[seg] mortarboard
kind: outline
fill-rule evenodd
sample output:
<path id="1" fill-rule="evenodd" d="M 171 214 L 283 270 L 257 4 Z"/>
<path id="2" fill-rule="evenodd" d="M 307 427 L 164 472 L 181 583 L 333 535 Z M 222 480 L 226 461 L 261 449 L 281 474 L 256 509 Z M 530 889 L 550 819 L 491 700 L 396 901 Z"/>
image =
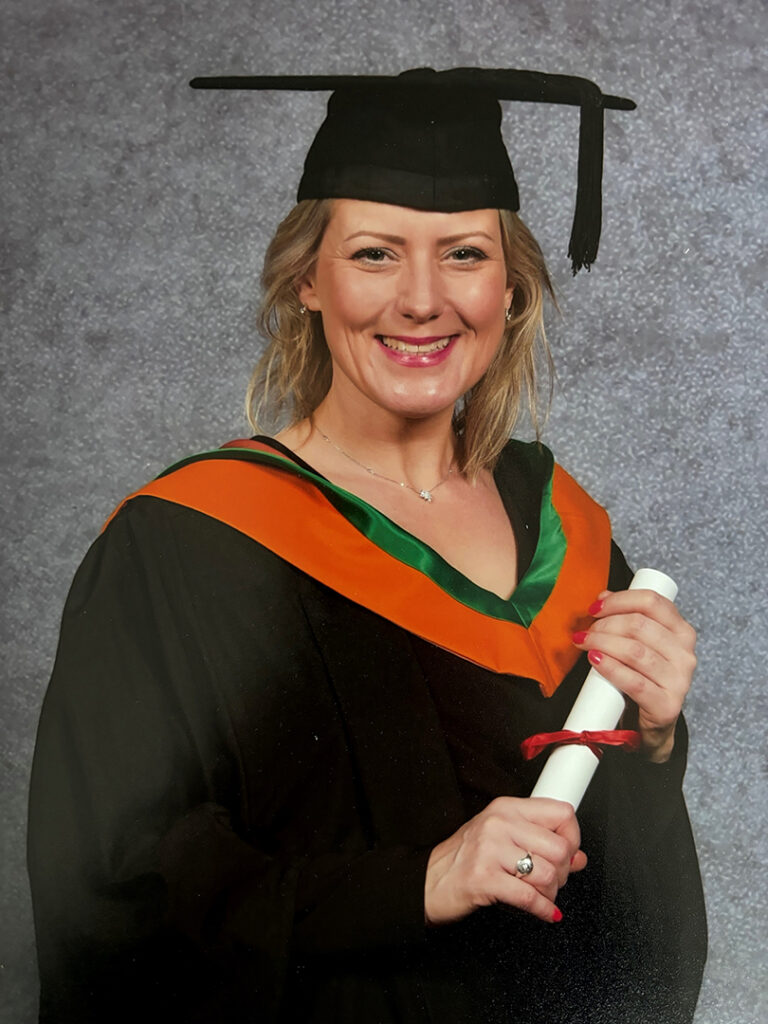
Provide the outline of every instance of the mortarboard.
<path id="1" fill-rule="evenodd" d="M 448 212 L 485 208 L 520 209 L 518 189 L 500 130 L 502 99 L 580 106 L 580 125 L 576 203 L 568 253 L 575 273 L 595 260 L 600 236 L 604 109 L 633 110 L 634 101 L 603 94 L 597 85 L 584 78 L 522 70 L 461 68 L 439 71 L 421 67 L 392 76 L 235 76 L 194 78 L 190 83 L 193 88 L 309 91 L 332 90 L 327 114 L 307 154 L 297 199 L 342 198 L 370 200 L 421 209 Z"/>

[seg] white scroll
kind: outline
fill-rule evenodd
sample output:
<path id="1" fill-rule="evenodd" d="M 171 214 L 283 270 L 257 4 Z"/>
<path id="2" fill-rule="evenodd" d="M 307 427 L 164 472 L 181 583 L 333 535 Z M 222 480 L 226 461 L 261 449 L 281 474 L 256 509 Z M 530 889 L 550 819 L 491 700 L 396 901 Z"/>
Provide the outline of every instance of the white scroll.
<path id="1" fill-rule="evenodd" d="M 551 752 L 531 795 L 535 797 L 546 797 L 566 801 L 577 809 L 600 760 L 587 746 L 579 745 L 558 746 Z M 625 696 L 600 675 L 594 666 L 588 675 L 562 729 L 577 732 L 599 730 L 611 730 L 615 728 L 625 708 Z M 636 573 L 628 589 L 650 589 L 673 601 L 677 594 L 677 585 L 669 576 L 656 570 L 643 568 Z"/>

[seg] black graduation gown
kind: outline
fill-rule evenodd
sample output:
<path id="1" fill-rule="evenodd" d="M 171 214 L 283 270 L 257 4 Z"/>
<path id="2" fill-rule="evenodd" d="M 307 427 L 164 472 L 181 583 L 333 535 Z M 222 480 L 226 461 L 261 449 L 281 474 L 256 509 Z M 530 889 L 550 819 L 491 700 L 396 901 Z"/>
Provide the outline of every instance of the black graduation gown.
<path id="1" fill-rule="evenodd" d="M 579 814 L 589 865 L 559 893 L 563 923 L 549 926 L 510 908 L 490 907 L 455 925 L 427 930 L 423 918 L 424 877 L 429 851 L 496 795 L 528 795 L 541 765 L 524 763 L 517 750 L 525 735 L 561 727 L 588 667 L 581 658 L 552 698 L 545 698 L 532 680 L 490 672 L 432 645 L 333 591 L 239 532 L 191 509 L 141 496 L 126 504 L 85 557 L 67 601 L 55 668 L 41 716 L 31 787 L 29 859 L 41 975 L 41 1021 L 308 1022 L 603 1022 L 686 1022 L 692 1019 L 705 953 L 705 925 L 698 867 L 681 790 L 687 739 L 682 721 L 670 763 L 654 766 L 636 755 L 607 751 Z M 502 458 L 496 477 L 515 526 L 522 564 L 531 556 L 540 486 Z M 630 577 L 625 562 L 614 546 L 608 586 L 621 589 Z"/>

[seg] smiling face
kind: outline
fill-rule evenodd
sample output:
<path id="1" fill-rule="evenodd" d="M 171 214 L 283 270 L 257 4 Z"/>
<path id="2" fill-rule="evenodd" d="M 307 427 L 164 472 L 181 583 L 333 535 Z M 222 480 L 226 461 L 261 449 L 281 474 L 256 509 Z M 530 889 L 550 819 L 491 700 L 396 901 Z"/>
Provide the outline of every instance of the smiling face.
<path id="1" fill-rule="evenodd" d="M 298 288 L 301 303 L 320 314 L 333 365 L 333 380 L 328 398 L 363 416 L 379 409 L 405 418 L 423 418 L 453 409 L 455 402 L 482 377 L 503 338 L 504 312 L 511 303 L 497 210 L 481 210 L 452 213 L 431 212 L 356 200 L 336 200 L 312 271 Z"/>

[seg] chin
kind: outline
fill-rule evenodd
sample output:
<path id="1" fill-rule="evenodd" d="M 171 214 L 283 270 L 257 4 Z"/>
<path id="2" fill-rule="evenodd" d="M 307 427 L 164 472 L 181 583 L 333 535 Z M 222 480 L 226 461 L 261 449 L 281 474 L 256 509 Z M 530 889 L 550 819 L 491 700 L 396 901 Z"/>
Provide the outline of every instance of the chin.
<path id="1" fill-rule="evenodd" d="M 452 398 L 448 399 L 436 397 L 420 398 L 414 396 L 402 401 L 378 403 L 390 413 L 408 419 L 424 419 L 445 414 L 449 411 L 452 415 L 457 399 Z"/>
<path id="2" fill-rule="evenodd" d="M 409 418 L 420 419 L 442 415 L 448 412 L 452 414 L 456 404 L 473 384 L 474 374 L 470 380 L 440 381 L 437 386 L 404 388 L 401 392 L 396 389 L 380 395 L 377 403 L 391 412 Z"/>

